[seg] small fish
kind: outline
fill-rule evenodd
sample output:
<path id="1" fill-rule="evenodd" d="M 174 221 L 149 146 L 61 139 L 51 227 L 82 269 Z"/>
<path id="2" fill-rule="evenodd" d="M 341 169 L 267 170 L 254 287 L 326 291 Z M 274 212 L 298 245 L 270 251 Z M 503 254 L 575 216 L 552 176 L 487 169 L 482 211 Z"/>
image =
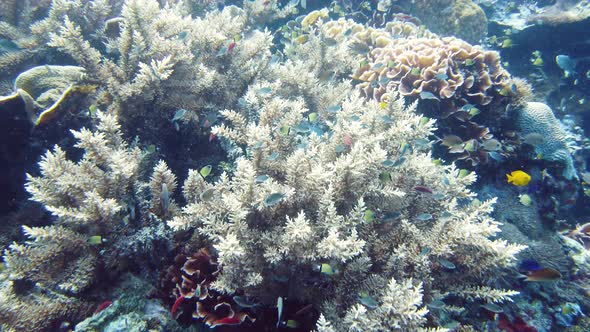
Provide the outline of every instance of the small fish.
<path id="1" fill-rule="evenodd" d="M 243 296 L 233 296 L 233 298 L 232 298 L 236 304 L 243 308 L 252 308 L 260 305 L 256 302 L 247 297 Z"/>
<path id="2" fill-rule="evenodd" d="M 255 150 L 261 149 L 264 145 L 264 142 L 260 141 L 258 142 L 257 142 L 250 147 Z"/>
<path id="3" fill-rule="evenodd" d="M 445 198 L 445 195 L 441 193 L 436 193 L 432 195 L 432 198 L 436 200 L 441 200 Z"/>
<path id="4" fill-rule="evenodd" d="M 208 138 L 209 142 L 212 142 L 215 138 L 216 137 L 215 134 L 211 133 L 210 132 L 209 139 Z"/>
<path id="5" fill-rule="evenodd" d="M 415 186 L 414 189 L 415 190 L 418 192 L 422 193 L 433 194 L 433 190 L 425 186 L 424 186 L 418 185 L 420 186 Z"/>
<path id="6" fill-rule="evenodd" d="M 426 213 L 424 213 L 417 215 L 416 218 L 417 219 L 421 221 L 427 221 L 432 219 L 434 217 L 430 214 Z"/>
<path id="7" fill-rule="evenodd" d="M 212 166 L 211 165 L 207 165 L 203 167 L 202 167 L 199 172 L 202 177 L 205 178 L 210 174 L 212 170 Z"/>
<path id="8" fill-rule="evenodd" d="M 536 271 L 542 269 L 542 267 L 539 263 L 534 260 L 526 259 L 528 260 L 523 260 L 519 265 L 519 270 L 530 271 Z"/>
<path id="9" fill-rule="evenodd" d="M 290 328 L 297 328 L 299 325 L 300 324 L 296 321 L 291 319 L 285 322 L 285 327 Z"/>
<path id="10" fill-rule="evenodd" d="M 524 143 L 534 146 L 536 146 L 542 144 L 544 141 L 544 137 L 542 134 L 536 133 L 530 133 L 526 135 L 523 138 Z"/>
<path id="11" fill-rule="evenodd" d="M 463 143 L 462 139 L 458 136 L 454 135 L 444 135 L 441 144 L 445 146 L 450 147 L 456 146 Z"/>
<path id="12" fill-rule="evenodd" d="M 557 55 L 555 59 L 556 62 L 559 67 L 564 71 L 564 75 L 566 78 L 571 76 L 575 74 L 575 69 L 577 62 L 577 61 L 566 55 Z"/>
<path id="13" fill-rule="evenodd" d="M 279 129 L 281 130 L 279 130 L 282 135 L 287 136 L 289 135 L 290 131 L 290 126 L 288 125 L 284 125 Z"/>
<path id="14" fill-rule="evenodd" d="M 255 178 L 255 182 L 258 183 L 262 183 L 269 179 L 269 176 L 267 175 L 260 175 Z"/>
<path id="15" fill-rule="evenodd" d="M 278 297 L 277 300 L 277 305 L 278 319 L 276 327 L 278 328 L 280 324 L 282 316 L 283 308 L 283 299 L 282 297 Z"/>
<path id="16" fill-rule="evenodd" d="M 326 275 L 331 276 L 335 274 L 335 271 L 330 264 L 326 263 L 320 263 L 322 264 L 315 265 L 313 268 L 314 272 L 316 272 L 321 273 Z"/>
<path id="17" fill-rule="evenodd" d="M 402 157 L 398 158 L 392 166 L 392 167 L 396 167 L 400 166 L 406 161 L 406 157 Z"/>
<path id="18" fill-rule="evenodd" d="M 162 183 L 160 197 L 161 204 L 165 214 L 167 214 L 170 202 L 170 193 L 166 184 L 167 183 Z"/>
<path id="19" fill-rule="evenodd" d="M 508 184 L 509 183 L 511 183 L 516 186 L 526 186 L 531 180 L 531 176 L 525 172 L 521 170 L 517 170 L 510 173 L 511 174 L 506 174 Z"/>
<path id="20" fill-rule="evenodd" d="M 186 31 L 181 31 L 178 36 L 178 38 L 182 41 L 184 41 L 188 35 L 188 32 Z"/>
<path id="21" fill-rule="evenodd" d="M 490 151 L 489 153 L 488 151 L 488 156 L 494 160 L 500 162 L 504 160 L 504 157 L 499 153 L 494 151 Z"/>
<path id="22" fill-rule="evenodd" d="M 505 39 L 501 44 L 500 47 L 503 48 L 509 48 L 513 46 L 513 43 L 511 39 L 509 38 Z"/>
<path id="23" fill-rule="evenodd" d="M 520 196 L 519 194 L 519 199 L 520 203 L 527 207 L 531 205 L 532 203 L 532 198 L 527 194 L 521 194 Z"/>
<path id="24" fill-rule="evenodd" d="M 89 114 L 92 118 L 95 115 L 98 109 L 97 105 L 95 104 L 91 104 L 93 105 L 90 105 L 88 109 L 89 110 Z"/>
<path id="25" fill-rule="evenodd" d="M 421 68 L 412 68 L 410 72 L 411 75 L 415 76 L 419 76 L 421 73 Z"/>
<path id="26" fill-rule="evenodd" d="M 491 312 L 496 313 L 502 313 L 503 311 L 503 309 L 499 306 L 493 303 L 487 303 L 483 305 L 480 306 L 483 308 Z"/>
<path id="27" fill-rule="evenodd" d="M 440 73 L 434 76 L 434 78 L 438 80 L 446 80 L 448 79 L 448 75 L 445 73 Z"/>
<path id="28" fill-rule="evenodd" d="M 452 270 L 456 268 L 456 265 L 450 261 L 446 259 L 442 258 L 439 258 L 438 261 L 442 267 L 443 266 L 445 269 Z"/>
<path id="29" fill-rule="evenodd" d="M 439 100 L 439 98 L 437 97 L 432 93 L 428 91 L 421 91 L 420 94 L 419 93 L 421 99 L 425 100 L 429 99 L 434 100 Z"/>
<path id="30" fill-rule="evenodd" d="M 470 174 L 470 171 L 466 169 L 460 169 L 459 171 L 458 178 L 462 178 L 465 177 Z"/>
<path id="31" fill-rule="evenodd" d="M 375 217 L 375 215 L 373 211 L 369 209 L 367 209 L 364 214 L 363 218 L 366 222 L 370 222 L 374 221 Z"/>
<path id="32" fill-rule="evenodd" d="M 264 206 L 269 207 L 273 206 L 279 203 L 285 196 L 284 194 L 280 193 L 273 193 L 266 197 L 264 201 Z"/>
<path id="33" fill-rule="evenodd" d="M 176 111 L 171 121 L 173 122 L 181 120 L 186 115 L 188 111 L 185 109 L 180 109 Z"/>
<path id="34" fill-rule="evenodd" d="M 331 105 L 333 106 L 329 106 L 326 110 L 327 112 L 334 113 L 339 112 L 341 110 L 341 106 L 339 105 Z"/>
<path id="35" fill-rule="evenodd" d="M 359 296 L 359 302 L 369 309 L 376 309 L 379 305 L 379 303 L 365 292 L 361 292 Z"/>
<path id="36" fill-rule="evenodd" d="M 445 222 L 452 219 L 453 216 L 450 212 L 446 211 L 445 211 L 441 213 L 441 214 L 438 218 L 438 220 Z"/>
<path id="37" fill-rule="evenodd" d="M 389 115 L 384 115 L 379 118 L 385 123 L 390 124 L 388 123 L 393 123 L 393 118 Z"/>
<path id="38" fill-rule="evenodd" d="M 341 153 L 345 151 L 346 151 L 346 147 L 347 146 L 343 145 L 340 144 L 335 147 L 335 152 L 337 153 Z"/>
<path id="39" fill-rule="evenodd" d="M 510 96 L 518 94 L 516 93 L 518 92 L 515 84 L 510 84 L 512 85 L 503 86 L 498 93 L 502 96 Z"/>
<path id="40" fill-rule="evenodd" d="M 184 296 L 179 296 L 175 301 L 170 311 L 171 316 L 174 317 L 175 314 L 178 309 L 184 300 L 185 299 Z"/>
<path id="41" fill-rule="evenodd" d="M 388 159 L 382 162 L 382 164 L 383 166 L 390 167 L 394 165 L 396 163 L 392 160 Z"/>
<path id="42" fill-rule="evenodd" d="M 103 243 L 104 242 L 102 237 L 100 235 L 96 235 L 88 238 L 87 243 L 91 244 L 92 245 L 99 245 Z"/>
<path id="43" fill-rule="evenodd" d="M 205 190 L 200 194 L 200 199 L 204 201 L 207 201 L 214 197 L 215 191 L 213 188 L 209 188 Z"/>
<path id="44" fill-rule="evenodd" d="M 351 138 L 350 135 L 346 134 L 345 133 L 343 140 L 344 140 L 344 144 L 349 147 L 351 147 L 353 143 Z"/>
<path id="45" fill-rule="evenodd" d="M 471 59 L 466 59 L 465 61 L 465 65 L 468 66 L 472 66 L 476 63 Z"/>
<path id="46" fill-rule="evenodd" d="M 489 139 L 491 140 L 486 140 L 482 145 L 483 149 L 487 151 L 496 151 L 500 150 L 502 145 L 501 144 L 498 140 L 494 139 Z"/>
<path id="47" fill-rule="evenodd" d="M 396 66 L 396 62 L 392 60 L 388 61 L 387 67 L 390 68 L 394 68 Z"/>
<path id="48" fill-rule="evenodd" d="M 226 55 L 231 53 L 237 44 L 235 41 L 232 41 L 227 47 L 226 51 Z"/>
<path id="49" fill-rule="evenodd" d="M 561 278 L 562 274 L 559 271 L 552 268 L 543 268 L 538 270 L 532 271 L 528 271 L 524 276 L 526 281 L 542 282 L 547 281 L 555 281 Z"/>
<path id="50" fill-rule="evenodd" d="M 544 62 L 542 58 L 540 57 L 535 58 L 531 59 L 531 61 L 532 65 L 540 67 L 544 65 Z"/>
<path id="51" fill-rule="evenodd" d="M 431 251 L 432 250 L 428 247 L 424 247 L 420 252 L 419 254 L 420 256 L 424 256 L 428 255 Z"/>
<path id="52" fill-rule="evenodd" d="M 382 63 L 378 63 L 372 66 L 374 67 L 371 69 L 376 70 L 380 69 L 385 66 L 384 65 L 383 63 Z"/>
<path id="53" fill-rule="evenodd" d="M 257 90 L 258 94 L 263 95 L 267 95 L 271 93 L 272 92 L 272 88 L 270 87 L 265 87 L 261 88 Z"/>
<path id="54" fill-rule="evenodd" d="M 392 212 L 390 212 L 383 215 L 383 221 L 386 222 L 391 222 L 397 220 L 401 217 L 401 213 L 396 211 Z"/>
<path id="55" fill-rule="evenodd" d="M 428 304 L 427 305 L 428 307 L 432 309 L 440 309 L 444 308 L 446 304 L 443 301 L 439 300 L 435 300 Z"/>
<path id="56" fill-rule="evenodd" d="M 271 161 L 275 161 L 280 155 L 278 152 L 274 152 L 270 154 L 267 158 L 267 160 Z"/>
<path id="57" fill-rule="evenodd" d="M 94 312 L 94 314 L 97 314 L 111 306 L 113 303 L 112 301 L 108 300 L 99 304 Z"/>
<path id="58" fill-rule="evenodd" d="M 308 115 L 308 118 L 309 122 L 315 122 L 317 120 L 318 116 L 318 114 L 314 112 Z"/>

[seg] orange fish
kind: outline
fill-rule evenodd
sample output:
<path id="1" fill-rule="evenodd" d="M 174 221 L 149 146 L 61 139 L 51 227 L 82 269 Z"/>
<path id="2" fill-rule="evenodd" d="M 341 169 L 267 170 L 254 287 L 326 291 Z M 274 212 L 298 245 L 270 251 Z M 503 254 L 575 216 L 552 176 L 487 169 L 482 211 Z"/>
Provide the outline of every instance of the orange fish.
<path id="1" fill-rule="evenodd" d="M 524 276 L 526 281 L 544 282 L 545 281 L 555 281 L 561 278 L 562 274 L 559 271 L 552 268 L 543 268 L 532 271 L 528 271 Z"/>

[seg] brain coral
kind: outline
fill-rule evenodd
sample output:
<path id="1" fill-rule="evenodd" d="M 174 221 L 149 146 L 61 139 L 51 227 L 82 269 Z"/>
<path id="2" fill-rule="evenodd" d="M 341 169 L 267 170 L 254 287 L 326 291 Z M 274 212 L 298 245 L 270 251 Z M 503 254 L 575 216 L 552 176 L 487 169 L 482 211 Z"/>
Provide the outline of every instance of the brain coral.
<path id="1" fill-rule="evenodd" d="M 462 104 L 488 105 L 501 89 L 507 86 L 511 76 L 501 67 L 499 53 L 492 51 L 486 51 L 478 46 L 473 46 L 455 37 L 441 38 L 396 39 L 392 41 L 388 46 L 374 49 L 369 56 L 373 62 L 358 68 L 353 78 L 363 81 L 360 85 L 366 95 L 379 99 L 385 92 L 399 88 L 401 94 L 407 96 L 417 96 L 424 92 L 429 92 L 440 99 L 460 98 L 465 100 Z"/>
<path id="2" fill-rule="evenodd" d="M 534 133 L 538 133 L 544 136 L 544 141 L 540 144 L 536 146 L 536 152 L 541 154 L 544 159 L 560 163 L 564 168 L 562 175 L 569 180 L 577 178 L 572 157 L 568 149 L 566 141 L 568 135 L 561 126 L 559 121 L 554 115 L 551 109 L 546 104 L 537 102 L 529 102 L 523 107 L 518 109 L 516 124 L 520 129 L 523 136 Z"/>

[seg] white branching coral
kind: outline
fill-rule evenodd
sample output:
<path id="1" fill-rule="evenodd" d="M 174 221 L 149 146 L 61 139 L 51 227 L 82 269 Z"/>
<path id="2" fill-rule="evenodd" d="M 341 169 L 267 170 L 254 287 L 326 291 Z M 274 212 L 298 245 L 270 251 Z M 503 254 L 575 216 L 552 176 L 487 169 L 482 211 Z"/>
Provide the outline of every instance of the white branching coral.
<path id="1" fill-rule="evenodd" d="M 415 284 L 412 279 L 403 280 L 400 284 L 392 278 L 377 304 L 369 310 L 362 304 L 357 304 L 349 309 L 344 319 L 343 326 L 346 326 L 345 331 L 355 332 L 366 331 L 417 331 L 426 330 L 421 327 L 425 323 L 428 310 L 422 303 L 423 293 L 422 283 Z"/>
<path id="2" fill-rule="evenodd" d="M 150 204 L 153 213 L 162 218 L 169 218 L 177 209 L 174 201 L 171 197 L 175 191 L 177 186 L 176 177 L 170 170 L 165 162 L 161 160 L 155 165 L 150 181 L 151 200 Z"/>
<path id="3" fill-rule="evenodd" d="M 84 128 L 79 131 L 71 131 L 78 141 L 76 147 L 82 148 L 85 152 L 81 160 L 75 163 L 67 159 L 65 153 L 59 146 L 55 147 L 53 152 L 48 151 L 43 157 L 39 164 L 41 171 L 41 177 L 27 175 L 26 189 L 32 195 L 31 199 L 41 203 L 51 212 L 61 218 L 60 222 L 91 223 L 106 223 L 113 222 L 118 213 L 123 209 L 122 202 L 136 179 L 138 171 L 141 151 L 137 148 L 129 149 L 121 137 L 119 126 L 114 117 L 101 112 L 97 112 L 99 123 L 96 133 Z"/>
<path id="4" fill-rule="evenodd" d="M 24 279 L 40 283 L 49 288 L 73 293 L 77 293 L 86 289 L 94 279 L 94 275 L 97 262 L 95 255 L 91 253 L 88 242 L 84 236 L 61 226 L 33 227 L 23 226 L 23 231 L 30 240 L 25 244 L 13 244 L 4 252 L 4 260 L 11 280 L 20 280 Z"/>
<path id="5" fill-rule="evenodd" d="M 273 271 L 286 271 L 294 264 L 310 271 L 312 265 L 327 262 L 346 271 L 342 278 L 366 279 L 370 275 L 348 276 L 364 272 L 346 269 L 367 252 L 383 272 L 380 277 L 391 280 L 384 294 L 379 295 L 379 310 L 371 311 L 359 303 L 353 292 L 365 290 L 367 286 L 343 283 L 339 291 L 338 277 L 334 277 L 337 294 L 344 294 L 340 300 L 349 307 L 345 324 L 335 318 L 333 311 L 325 312 L 336 330 L 362 331 L 403 330 L 420 330 L 425 328 L 428 311 L 422 302 L 424 289 L 429 291 L 428 297 L 449 295 L 445 291 L 486 284 L 481 276 L 514 263 L 514 255 L 525 247 L 494 239 L 499 231 L 498 223 L 490 217 L 494 200 L 479 203 L 467 186 L 475 181 L 475 175 L 461 173 L 453 166 L 436 165 L 428 153 L 430 146 L 428 139 L 434 129 L 434 121 L 415 113 L 415 104 L 406 105 L 396 94 L 389 94 L 384 104 L 365 100 L 351 90 L 350 98 L 331 100 L 332 110 L 319 110 L 304 97 L 289 95 L 290 87 L 276 82 L 259 82 L 246 92 L 241 109 L 221 112 L 227 121 L 211 130 L 214 134 L 242 149 L 244 155 L 236 160 L 236 169 L 231 177 L 224 173 L 216 183 L 187 180 L 184 191 L 189 203 L 180 214 L 167 224 L 176 229 L 194 228 L 212 241 L 220 256 L 239 254 L 242 259 L 225 259 L 216 286 L 226 292 L 239 289 L 254 293 L 273 284 Z M 441 260 L 451 261 L 464 271 L 459 281 L 440 273 Z M 257 284 L 247 284 L 242 276 L 257 276 Z M 256 92 L 267 86 L 264 94 Z"/>
<path id="6" fill-rule="evenodd" d="M 181 108 L 197 113 L 215 111 L 234 104 L 250 82 L 266 70 L 269 62 L 272 39 L 270 32 L 254 30 L 246 34 L 248 18 L 244 10 L 234 6 L 226 6 L 223 10 L 211 12 L 193 20 L 184 4 L 160 6 L 157 0 L 125 0 L 119 17 L 108 22 L 106 27 L 115 31 L 106 38 L 106 53 L 102 53 L 88 41 L 93 38 L 93 34 L 85 31 L 82 23 L 70 20 L 79 13 L 78 6 L 61 5 L 53 7 L 47 20 L 34 28 L 39 35 L 47 35 L 49 45 L 67 53 L 89 72 L 89 79 L 95 81 L 99 86 L 98 102 L 125 116 L 122 120 L 139 116 L 152 101 L 160 109 Z M 236 35 L 243 35 L 242 41 L 233 41 Z M 85 12 L 83 17 L 92 16 L 92 12 Z M 160 116 L 168 117 L 164 111 Z M 96 10 L 103 9 L 99 5 Z"/>

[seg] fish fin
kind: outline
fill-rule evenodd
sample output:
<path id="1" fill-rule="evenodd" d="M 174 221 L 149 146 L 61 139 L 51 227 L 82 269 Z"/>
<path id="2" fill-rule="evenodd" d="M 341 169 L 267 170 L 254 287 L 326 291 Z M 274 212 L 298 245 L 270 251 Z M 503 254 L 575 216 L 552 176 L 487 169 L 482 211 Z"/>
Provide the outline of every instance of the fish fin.
<path id="1" fill-rule="evenodd" d="M 508 184 L 509 183 L 513 183 L 514 180 L 512 175 L 508 174 L 506 174 Z"/>

